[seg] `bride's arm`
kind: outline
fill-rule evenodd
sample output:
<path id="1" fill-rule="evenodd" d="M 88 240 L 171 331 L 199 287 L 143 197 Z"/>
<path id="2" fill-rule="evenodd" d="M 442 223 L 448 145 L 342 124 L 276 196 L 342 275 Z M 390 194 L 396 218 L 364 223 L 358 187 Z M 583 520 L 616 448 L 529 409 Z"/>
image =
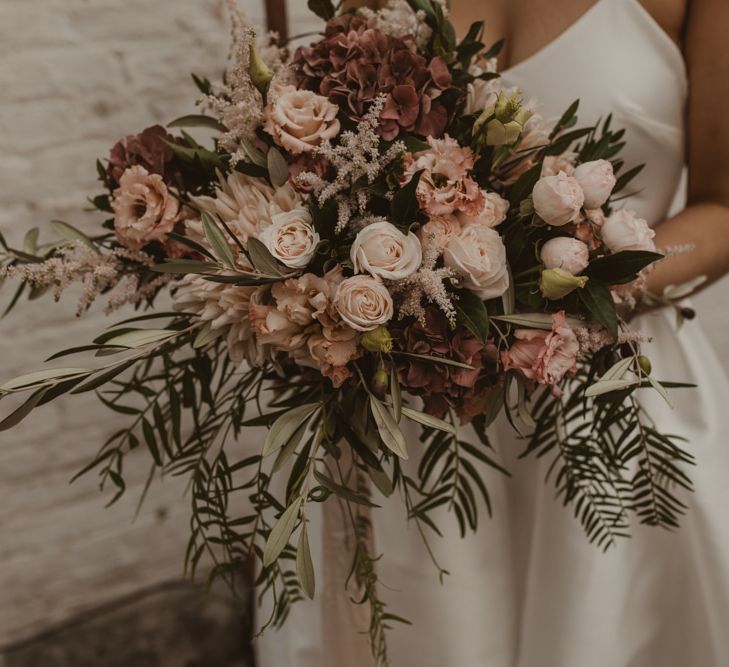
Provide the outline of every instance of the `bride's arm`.
<path id="1" fill-rule="evenodd" d="M 729 52 L 726 41 L 729 30 L 729 2 L 725 0 L 690 0 L 686 30 L 685 49 L 690 85 L 688 113 L 688 165 L 689 171 L 688 206 L 683 212 L 662 224 L 657 230 L 656 243 L 659 248 L 690 244 L 696 247 L 690 252 L 670 257 L 660 263 L 649 276 L 649 291 L 660 294 L 666 285 L 684 282 L 700 275 L 706 275 L 712 282 L 729 272 L 729 115 L 725 112 L 729 102 Z"/>

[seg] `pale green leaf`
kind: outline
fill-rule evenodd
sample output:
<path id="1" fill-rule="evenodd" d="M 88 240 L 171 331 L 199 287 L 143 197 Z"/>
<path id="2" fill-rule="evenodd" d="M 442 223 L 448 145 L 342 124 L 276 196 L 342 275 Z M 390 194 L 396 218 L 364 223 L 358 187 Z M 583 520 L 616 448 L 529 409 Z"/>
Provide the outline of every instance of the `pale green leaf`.
<path id="1" fill-rule="evenodd" d="M 258 271 L 267 276 L 278 277 L 282 275 L 279 264 L 271 254 L 266 246 L 259 240 L 251 236 L 248 240 L 248 253 L 253 264 Z"/>
<path id="2" fill-rule="evenodd" d="M 550 330 L 552 327 L 552 314 L 548 313 L 524 313 L 517 315 L 512 315 L 492 316 L 491 319 L 502 321 L 520 326 L 537 329 Z M 572 328 L 577 328 L 584 327 L 585 323 L 581 320 L 571 317 L 566 317 L 566 324 Z"/>
<path id="3" fill-rule="evenodd" d="M 402 410 L 402 398 L 401 389 L 394 364 L 391 370 L 390 385 L 390 390 L 393 406 L 395 421 L 399 423 L 401 418 Z"/>
<path id="4" fill-rule="evenodd" d="M 219 131 L 225 131 L 226 128 L 213 117 L 199 114 L 193 114 L 180 117 L 167 124 L 167 127 L 173 128 L 178 127 L 202 127 Z"/>
<path id="5" fill-rule="evenodd" d="M 246 139 L 240 139 L 239 143 L 250 160 L 256 165 L 263 168 L 267 167 L 266 155 L 257 149 Z"/>
<path id="6" fill-rule="evenodd" d="M 586 397 L 593 397 L 608 393 L 625 389 L 639 384 L 638 380 L 622 379 L 599 381 L 586 389 L 585 394 Z"/>
<path id="7" fill-rule="evenodd" d="M 0 431 L 8 430 L 14 427 L 27 417 L 43 398 L 50 388 L 46 387 L 38 390 L 31 395 L 25 402 L 6 417 L 0 423 Z"/>
<path id="8" fill-rule="evenodd" d="M 303 591 L 310 599 L 314 599 L 315 589 L 315 576 L 307 532 L 306 524 L 304 521 L 300 533 L 297 548 L 296 565 L 297 575 Z"/>
<path id="9" fill-rule="evenodd" d="M 281 152 L 272 146 L 267 153 L 267 167 L 270 179 L 274 186 L 281 187 L 287 183 L 289 174 L 287 162 Z"/>
<path id="10" fill-rule="evenodd" d="M 203 230 L 207 241 L 216 257 L 231 269 L 235 269 L 235 258 L 226 234 L 208 213 L 202 212 L 202 220 Z"/>
<path id="11" fill-rule="evenodd" d="M 84 368 L 61 368 L 57 369 L 49 369 L 26 374 L 12 379 L 0 386 L 0 392 L 7 392 L 22 388 L 26 388 L 38 385 L 47 384 L 57 379 L 86 374 L 92 372 L 92 369 Z"/>
<path id="12" fill-rule="evenodd" d="M 308 419 L 319 406 L 319 403 L 310 403 L 293 408 L 280 416 L 272 425 L 266 436 L 263 447 L 262 456 L 266 457 L 275 452 L 282 447 L 286 445 L 299 428 L 302 423 Z"/>
<path id="13" fill-rule="evenodd" d="M 50 224 L 54 227 L 57 232 L 66 239 L 70 241 L 80 241 L 96 251 L 95 245 L 88 236 L 73 226 L 63 221 L 57 220 L 52 220 Z"/>
<path id="14" fill-rule="evenodd" d="M 126 332 L 105 340 L 104 344 L 108 346 L 124 347 L 134 349 L 142 347 L 149 344 L 159 342 L 173 337 L 180 332 L 164 329 L 139 329 Z"/>
<path id="15" fill-rule="evenodd" d="M 403 434 L 389 409 L 371 394 L 370 399 L 371 410 L 381 438 L 386 447 L 402 459 L 408 459 L 407 446 Z"/>
<path id="16" fill-rule="evenodd" d="M 302 500 L 299 496 L 285 511 L 271 531 L 263 552 L 263 563 L 264 567 L 268 567 L 275 561 L 286 546 L 296 524 Z"/>
<path id="17" fill-rule="evenodd" d="M 409 419 L 428 427 L 454 434 L 456 434 L 456 429 L 454 425 L 444 420 L 404 406 L 402 408 L 402 414 Z"/>
<path id="18" fill-rule="evenodd" d="M 675 407 L 669 395 L 664 387 L 659 382 L 649 375 L 647 379 L 651 385 L 659 394 L 672 409 Z"/>
<path id="19" fill-rule="evenodd" d="M 432 356 L 408 352 L 396 351 L 393 354 L 415 358 L 438 364 L 446 365 L 469 370 L 474 370 L 474 367 L 467 364 L 446 358 Z"/>

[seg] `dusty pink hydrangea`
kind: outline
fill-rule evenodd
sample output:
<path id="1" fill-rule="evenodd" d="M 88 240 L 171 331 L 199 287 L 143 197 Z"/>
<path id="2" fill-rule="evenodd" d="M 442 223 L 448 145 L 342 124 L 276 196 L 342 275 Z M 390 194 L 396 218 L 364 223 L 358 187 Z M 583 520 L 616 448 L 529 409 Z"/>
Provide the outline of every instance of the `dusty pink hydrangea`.
<path id="1" fill-rule="evenodd" d="M 381 94 L 387 94 L 387 101 L 381 115 L 380 134 L 387 140 L 393 139 L 402 132 L 415 132 L 427 136 L 441 136 L 448 120 L 447 110 L 437 99 L 441 92 L 451 85 L 452 78 L 444 60 L 438 56 L 429 60 L 420 54 L 412 38 L 399 38 L 389 35 L 374 27 L 364 18 L 352 13 L 347 13 L 332 18 L 326 25 L 324 39 L 308 47 L 300 47 L 293 56 L 297 70 L 298 83 L 327 97 L 340 108 L 347 117 L 356 122 L 361 121 L 371 103 Z"/>
<path id="2" fill-rule="evenodd" d="M 533 329 L 516 329 L 514 333 L 516 340 L 509 349 L 502 352 L 502 361 L 506 370 L 513 369 L 528 379 L 535 381 L 539 384 L 551 387 L 552 392 L 557 396 L 561 395 L 561 390 L 557 385 L 568 372 L 572 373 L 576 372 L 576 361 L 581 347 L 574 332 L 566 323 L 564 310 L 552 315 L 552 331 Z"/>
<path id="3" fill-rule="evenodd" d="M 460 146 L 456 140 L 447 135 L 440 139 L 428 137 L 430 148 L 413 155 L 408 155 L 405 160 L 404 183 L 408 183 L 416 173 L 422 172 L 416 191 L 421 208 L 431 216 L 440 216 L 461 212 L 474 217 L 484 210 L 485 202 L 485 195 L 476 182 L 467 175 L 474 165 L 474 154 L 470 148 Z"/>
<path id="4" fill-rule="evenodd" d="M 167 234 L 173 230 L 178 219 L 180 210 L 179 201 L 169 193 L 162 177 L 158 174 L 150 174 L 144 167 L 137 165 L 127 169 L 121 176 L 119 188 L 115 190 L 112 205 L 114 212 L 114 226 L 117 239 L 123 245 L 131 249 L 139 249 L 155 241 L 164 241 Z"/>

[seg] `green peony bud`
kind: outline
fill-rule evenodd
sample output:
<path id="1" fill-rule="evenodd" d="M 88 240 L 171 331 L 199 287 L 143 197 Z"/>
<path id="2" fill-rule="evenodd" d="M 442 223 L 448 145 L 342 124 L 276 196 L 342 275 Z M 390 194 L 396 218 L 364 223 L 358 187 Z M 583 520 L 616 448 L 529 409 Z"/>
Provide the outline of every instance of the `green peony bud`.
<path id="1" fill-rule="evenodd" d="M 371 352 L 381 352 L 388 353 L 392 351 L 392 338 L 386 327 L 380 325 L 376 328 L 363 334 L 360 339 L 362 346 L 367 350 Z"/>
<path id="2" fill-rule="evenodd" d="M 265 96 L 273 76 L 272 72 L 261 58 L 253 44 L 250 48 L 249 73 L 252 82 L 257 89 Z"/>
<path id="3" fill-rule="evenodd" d="M 557 300 L 564 297 L 575 289 L 584 287 L 588 280 L 587 276 L 574 276 L 566 270 L 558 268 L 546 269 L 542 271 L 539 287 L 544 297 L 548 299 Z"/>

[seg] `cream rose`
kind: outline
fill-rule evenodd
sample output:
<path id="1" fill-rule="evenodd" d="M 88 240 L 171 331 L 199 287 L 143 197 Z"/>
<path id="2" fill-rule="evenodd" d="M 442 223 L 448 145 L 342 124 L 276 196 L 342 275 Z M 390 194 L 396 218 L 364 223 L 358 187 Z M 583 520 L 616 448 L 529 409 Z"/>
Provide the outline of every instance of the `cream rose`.
<path id="1" fill-rule="evenodd" d="M 573 275 L 581 273 L 587 266 L 589 262 L 589 250 L 587 245 L 583 242 L 577 239 L 568 237 L 559 237 L 548 240 L 541 249 L 540 258 L 547 269 L 555 269 L 559 268 L 567 271 Z"/>
<path id="2" fill-rule="evenodd" d="M 260 239 L 272 255 L 276 259 L 286 266 L 292 268 L 305 268 L 311 260 L 315 252 L 320 239 L 319 234 L 315 232 L 309 212 L 302 207 L 291 211 L 278 213 L 272 216 L 272 224 L 263 230 L 260 235 Z"/>
<path id="3" fill-rule="evenodd" d="M 335 138 L 341 128 L 337 118 L 338 108 L 326 98 L 311 91 L 297 89 L 294 85 L 277 86 L 270 94 L 270 101 L 264 112 L 266 119 L 264 126 L 265 131 L 269 133 L 277 144 L 293 154 L 309 152 L 319 145 L 323 140 Z"/>
<path id="4" fill-rule="evenodd" d="M 114 225 L 116 236 L 120 243 L 131 249 L 139 249 L 153 241 L 163 241 L 168 233 L 172 231 L 179 216 L 179 203 L 169 192 L 160 174 L 150 174 L 144 167 L 137 165 L 126 169 L 120 178 L 120 186 L 114 193 L 112 204 L 114 211 Z"/>
<path id="5" fill-rule="evenodd" d="M 352 245 L 350 256 L 356 273 L 367 272 L 374 276 L 390 280 L 396 280 L 404 278 L 417 271 L 422 261 L 422 248 L 417 236 L 411 232 L 406 235 L 393 225 L 385 220 L 371 224 L 363 228 L 357 235 Z"/>
<path id="6" fill-rule="evenodd" d="M 622 209 L 615 212 L 606 219 L 600 231 L 601 238 L 606 246 L 614 253 L 626 250 L 632 250 L 655 251 L 655 245 L 653 240 L 655 233 L 648 225 L 646 221 L 636 216 L 633 212 Z"/>
<path id="7" fill-rule="evenodd" d="M 616 182 L 612 164 L 608 160 L 601 159 L 580 164 L 574 171 L 574 177 L 578 182 L 584 193 L 584 207 L 590 209 L 596 209 L 600 207 L 606 202 L 615 186 Z"/>
<path id="8" fill-rule="evenodd" d="M 358 275 L 344 280 L 339 284 L 334 299 L 334 304 L 342 320 L 357 331 L 368 331 L 388 322 L 393 316 L 394 311 L 392 299 L 387 289 L 382 282 L 372 277 L 364 275 Z"/>
<path id="9" fill-rule="evenodd" d="M 584 203 L 584 194 L 577 180 L 573 177 L 567 176 L 564 172 L 560 172 L 556 175 L 543 177 L 538 180 L 533 191 L 533 202 L 536 213 L 548 224 L 554 226 L 561 226 L 575 221 L 579 218 L 581 209 Z"/>
<path id="10" fill-rule="evenodd" d="M 471 225 L 462 230 L 460 234 L 452 238 L 444 252 L 445 265 L 461 276 L 463 286 L 472 291 L 484 300 L 499 297 L 506 291 L 509 285 L 509 277 L 505 247 L 498 232 L 491 228 L 479 225 Z"/>

